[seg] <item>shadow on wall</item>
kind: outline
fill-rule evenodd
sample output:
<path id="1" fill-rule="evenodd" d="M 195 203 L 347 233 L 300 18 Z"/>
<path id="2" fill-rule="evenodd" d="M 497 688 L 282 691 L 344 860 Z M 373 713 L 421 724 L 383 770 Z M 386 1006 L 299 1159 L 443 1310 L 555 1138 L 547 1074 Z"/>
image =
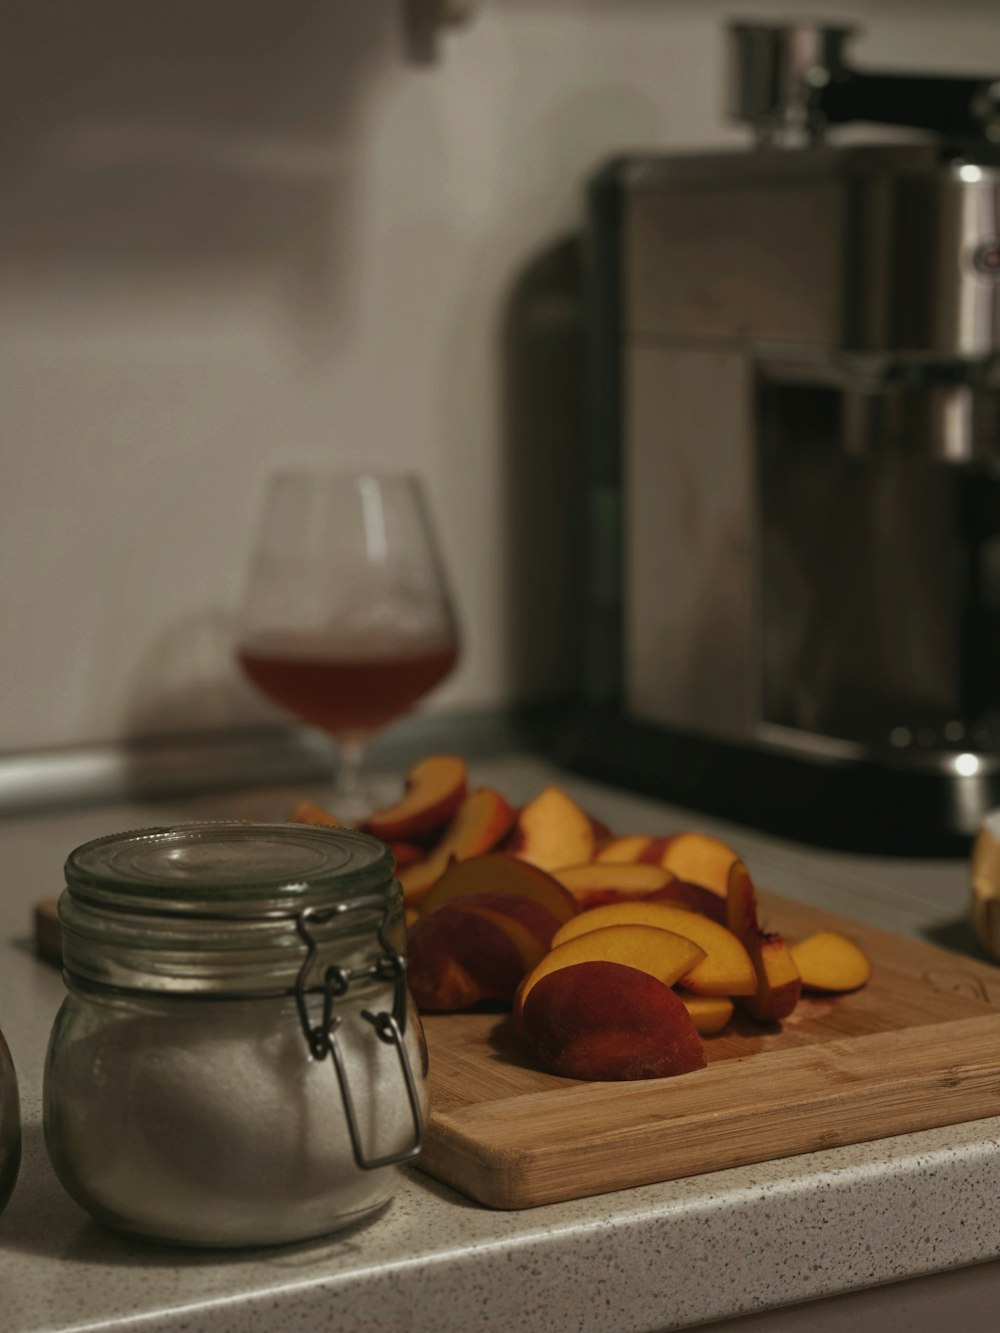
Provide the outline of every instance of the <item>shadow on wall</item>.
<path id="1" fill-rule="evenodd" d="M 504 608 L 508 625 L 510 690 L 515 701 L 531 704 L 572 703 L 580 700 L 585 675 L 584 572 L 588 495 L 585 363 L 587 354 L 583 264 L 586 192 L 596 172 L 621 153 L 656 149 L 662 135 L 658 109 L 642 91 L 609 77 L 556 105 L 541 126 L 531 128 L 534 145 L 518 144 L 517 160 L 533 166 L 539 217 L 550 240 L 522 266 L 510 286 L 502 317 L 500 342 L 502 451 L 505 471 L 505 548 L 507 560 Z M 579 220 L 579 230 L 552 232 L 551 200 L 562 196 Z M 523 221 L 510 219 L 515 232 L 530 241 Z"/>
<path id="2" fill-rule="evenodd" d="M 274 725 L 287 722 L 287 714 L 254 689 L 243 677 L 234 656 L 236 633 L 231 616 L 221 610 L 205 609 L 190 614 L 172 625 L 154 640 L 137 664 L 133 674 L 123 718 L 123 735 L 133 738 L 149 738 L 205 729 L 237 729 L 255 725 Z"/>
<path id="3" fill-rule="evenodd" d="M 305 313 L 316 300 L 343 311 L 349 233 L 350 133 L 379 52 L 397 41 L 397 0 L 345 4 L 314 0 L 177 0 L 159 6 L 126 0 L 73 0 L 42 4 L 10 0 L 0 6 L 5 35 L 0 60 L 0 181 L 0 278 L 30 283 L 33 279 L 91 272 L 102 280 L 176 278 L 178 270 L 266 269 Z"/>
<path id="4" fill-rule="evenodd" d="M 502 420 L 506 515 L 505 546 L 508 556 L 505 608 L 509 626 L 511 694 L 518 702 L 562 702 L 577 695 L 581 676 L 582 637 L 579 613 L 581 530 L 584 513 L 582 375 L 584 344 L 580 239 L 566 236 L 547 247 L 520 273 L 506 306 L 502 336 Z"/>

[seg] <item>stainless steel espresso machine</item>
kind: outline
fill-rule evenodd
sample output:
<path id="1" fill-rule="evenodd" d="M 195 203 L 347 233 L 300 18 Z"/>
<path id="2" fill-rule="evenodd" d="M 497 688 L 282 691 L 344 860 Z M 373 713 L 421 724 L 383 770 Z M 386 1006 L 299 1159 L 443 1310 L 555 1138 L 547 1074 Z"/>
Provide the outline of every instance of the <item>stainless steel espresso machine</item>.
<path id="1" fill-rule="evenodd" d="M 732 29 L 732 112 L 751 127 L 757 144 L 747 152 L 633 157 L 612 163 L 593 184 L 588 230 L 591 405 L 585 543 L 586 704 L 566 751 L 574 765 L 689 805 L 821 843 L 883 851 L 959 851 L 986 808 L 1000 802 L 1000 80 L 858 72 L 845 59 L 848 29 L 740 24 Z M 836 127 L 855 121 L 897 126 L 876 143 L 838 145 Z"/>

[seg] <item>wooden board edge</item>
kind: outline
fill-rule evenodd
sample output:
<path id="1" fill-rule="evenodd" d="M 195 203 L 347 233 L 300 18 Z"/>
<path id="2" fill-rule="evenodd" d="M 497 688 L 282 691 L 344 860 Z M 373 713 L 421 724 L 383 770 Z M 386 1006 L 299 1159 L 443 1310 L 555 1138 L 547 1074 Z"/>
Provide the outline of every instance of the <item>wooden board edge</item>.
<path id="1" fill-rule="evenodd" d="M 497 1124 L 468 1107 L 432 1118 L 419 1166 L 432 1176 L 488 1206 L 504 1210 L 531 1207 L 860 1143 L 1000 1115 L 1000 1018 L 1000 1014 L 753 1056 L 753 1074 L 744 1060 L 727 1061 L 698 1073 L 672 1114 L 663 1104 L 666 1080 L 645 1084 L 577 1085 L 552 1093 L 531 1094 L 490 1105 L 504 1129 L 499 1135 L 486 1131 Z M 546 1140 L 553 1118 L 574 1118 L 573 1093 L 600 1093 L 623 1110 L 633 1101 L 636 1114 L 614 1117 L 615 1128 L 575 1138 L 573 1160 L 581 1169 L 568 1177 L 564 1145 Z M 652 1102 L 660 1099 L 655 1119 L 663 1131 L 652 1146 L 647 1141 Z M 858 1082 L 865 1083 L 865 1098 L 858 1103 Z"/>

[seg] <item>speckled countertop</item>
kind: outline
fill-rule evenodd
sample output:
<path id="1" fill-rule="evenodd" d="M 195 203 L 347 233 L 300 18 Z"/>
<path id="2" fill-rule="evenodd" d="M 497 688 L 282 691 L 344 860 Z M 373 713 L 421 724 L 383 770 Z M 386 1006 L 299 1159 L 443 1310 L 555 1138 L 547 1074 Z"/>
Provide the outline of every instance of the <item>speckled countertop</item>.
<path id="1" fill-rule="evenodd" d="M 500 1213 L 481 1208 L 412 1170 L 404 1173 L 396 1198 L 373 1223 L 319 1243 L 221 1254 L 160 1248 L 123 1239 L 98 1227 L 63 1193 L 46 1160 L 40 1125 L 41 1074 L 48 1029 L 64 994 L 59 972 L 34 958 L 29 939 L 31 905 L 61 888 L 61 864 L 71 847 L 107 831 L 196 817 L 282 817 L 297 792 L 258 790 L 153 805 L 103 806 L 19 816 L 0 823 L 4 884 L 0 894 L 0 1019 L 20 1077 L 26 1145 L 20 1180 L 0 1224 L 0 1331 L 14 1333 L 66 1330 L 267 1330 L 333 1328 L 349 1333 L 500 1333 L 546 1328 L 553 1333 L 656 1333 L 995 1260 L 1000 1254 L 1000 1118 L 520 1212 Z M 893 930 L 971 952 L 965 868 L 958 862 L 885 861 L 816 851 L 675 811 L 646 799 L 564 777 L 595 815 L 620 832 L 699 826 L 729 837 L 768 888 Z M 473 779 L 494 784 L 515 800 L 526 799 L 553 775 L 548 765 L 526 755 L 477 764 Z M 857 1305 L 825 1301 L 792 1311 L 789 1329 L 865 1327 Z M 981 1295 L 985 1273 L 995 1302 L 1000 1263 L 967 1270 Z"/>

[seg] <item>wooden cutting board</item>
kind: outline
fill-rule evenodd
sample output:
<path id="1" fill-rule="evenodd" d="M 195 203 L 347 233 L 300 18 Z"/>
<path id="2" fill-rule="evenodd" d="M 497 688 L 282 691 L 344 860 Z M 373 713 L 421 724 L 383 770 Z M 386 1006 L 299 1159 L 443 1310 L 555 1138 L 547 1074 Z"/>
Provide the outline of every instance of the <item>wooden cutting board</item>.
<path id="1" fill-rule="evenodd" d="M 762 920 L 794 941 L 824 927 L 839 930 L 858 941 L 873 961 L 874 976 L 866 988 L 849 996 L 805 999 L 783 1025 L 766 1028 L 738 1019 L 725 1033 L 705 1039 L 709 1068 L 672 1079 L 619 1083 L 584 1083 L 540 1073 L 504 1013 L 477 1013 L 429 1016 L 424 1020 L 430 1055 L 432 1114 L 420 1163 L 423 1170 L 483 1204 L 501 1208 L 529 1207 L 992 1116 L 1000 1114 L 1000 968 L 761 893 Z"/>

